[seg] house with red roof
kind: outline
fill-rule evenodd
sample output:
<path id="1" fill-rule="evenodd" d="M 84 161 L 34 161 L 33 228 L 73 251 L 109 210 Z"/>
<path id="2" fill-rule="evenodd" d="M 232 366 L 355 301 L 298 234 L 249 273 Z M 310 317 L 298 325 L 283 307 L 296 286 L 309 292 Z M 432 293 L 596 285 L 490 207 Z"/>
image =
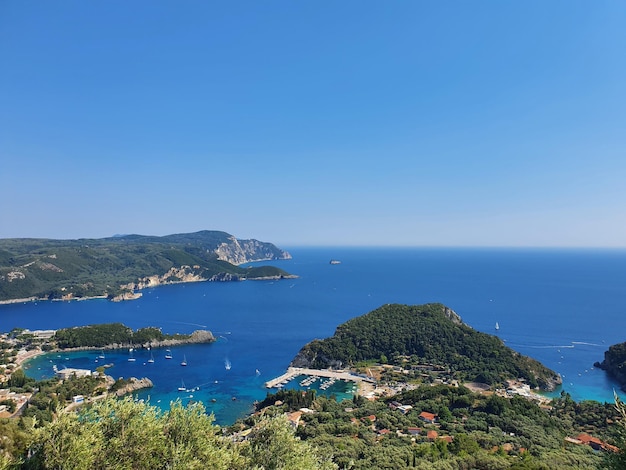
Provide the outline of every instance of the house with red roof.
<path id="1" fill-rule="evenodd" d="M 427 423 L 428 423 L 432 424 L 436 422 L 437 415 L 429 412 L 423 411 L 419 414 L 419 418 Z"/>
<path id="2" fill-rule="evenodd" d="M 589 445 L 591 447 L 595 450 L 601 450 L 613 452 L 619 452 L 619 448 L 616 447 L 588 434 L 582 433 L 576 437 L 576 440 L 585 445 Z"/>

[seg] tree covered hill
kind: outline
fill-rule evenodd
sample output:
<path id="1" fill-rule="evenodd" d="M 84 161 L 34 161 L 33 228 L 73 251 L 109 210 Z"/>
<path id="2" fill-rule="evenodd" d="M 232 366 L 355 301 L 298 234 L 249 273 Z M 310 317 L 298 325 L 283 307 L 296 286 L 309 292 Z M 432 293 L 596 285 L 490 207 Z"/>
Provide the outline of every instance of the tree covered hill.
<path id="1" fill-rule="evenodd" d="M 104 295 L 114 296 L 125 290 L 163 283 L 206 279 L 225 280 L 288 276 L 287 272 L 271 266 L 243 268 L 236 265 L 246 262 L 276 259 L 289 259 L 290 255 L 272 244 L 253 240 L 240 240 L 227 233 L 218 231 L 203 231 L 195 233 L 170 235 L 162 237 L 135 235 L 128 235 L 97 239 L 57 240 L 49 239 L 0 239 L 0 301 L 27 298 L 75 298 Z"/>
<path id="2" fill-rule="evenodd" d="M 52 339 L 52 345 L 62 349 L 71 348 L 110 348 L 131 346 L 138 347 L 153 346 L 155 347 L 189 343 L 204 343 L 213 342 L 215 339 L 211 332 L 204 330 L 198 330 L 191 334 L 164 334 L 158 327 L 145 327 L 134 330 L 121 323 L 109 323 L 58 329 Z"/>
<path id="3" fill-rule="evenodd" d="M 365 361 L 393 360 L 402 356 L 417 356 L 420 362 L 442 365 L 450 369 L 453 375 L 464 380 L 483 382 L 491 385 L 501 383 L 508 379 L 524 378 L 531 386 L 546 389 L 553 389 L 562 381 L 558 375 L 535 360 L 524 356 L 509 348 L 497 337 L 476 331 L 463 323 L 458 315 L 442 304 L 435 303 L 415 306 L 388 304 L 362 316 L 352 319 L 338 327 L 332 337 L 322 340 L 315 340 L 304 346 L 292 362 L 291 366 L 323 368 L 348 366 Z"/>

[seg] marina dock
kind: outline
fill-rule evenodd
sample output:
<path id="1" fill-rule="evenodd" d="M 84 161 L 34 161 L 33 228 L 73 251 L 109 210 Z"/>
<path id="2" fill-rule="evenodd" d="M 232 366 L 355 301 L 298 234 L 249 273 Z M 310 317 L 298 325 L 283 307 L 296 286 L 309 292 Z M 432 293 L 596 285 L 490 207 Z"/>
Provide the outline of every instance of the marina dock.
<path id="1" fill-rule="evenodd" d="M 302 368 L 289 367 L 286 372 L 280 376 L 265 383 L 266 388 L 276 388 L 284 385 L 297 376 L 302 375 L 329 378 L 333 378 L 337 380 L 343 380 L 357 382 L 357 383 L 365 381 L 366 382 L 374 383 L 376 381 L 371 378 L 354 374 L 344 370 L 326 370 Z"/>

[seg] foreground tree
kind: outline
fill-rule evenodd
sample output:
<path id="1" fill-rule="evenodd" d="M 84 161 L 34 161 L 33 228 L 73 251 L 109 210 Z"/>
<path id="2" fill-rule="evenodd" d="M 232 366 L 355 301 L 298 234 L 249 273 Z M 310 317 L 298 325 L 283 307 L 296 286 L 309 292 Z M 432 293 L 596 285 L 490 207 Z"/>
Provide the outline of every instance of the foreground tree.
<path id="1" fill-rule="evenodd" d="M 320 457 L 315 448 L 297 439 L 285 418 L 264 418 L 255 427 L 247 441 L 237 444 L 229 437 L 221 436 L 221 429 L 213 424 L 213 417 L 208 415 L 202 404 L 198 403 L 184 407 L 176 401 L 167 412 L 140 402 L 135 402 L 129 397 L 121 400 L 105 399 L 78 413 L 60 413 L 58 419 L 34 431 L 30 447 L 32 456 L 21 468 L 41 470 L 55 469 L 72 470 L 139 469 L 169 469 L 189 470 L 210 468 L 218 470 L 241 469 L 336 469 L 329 458 Z"/>
<path id="2" fill-rule="evenodd" d="M 311 469 L 329 470 L 337 468 L 329 454 L 326 458 L 321 456 L 319 450 L 311 445 L 296 438 L 290 426 L 283 416 L 262 419 L 252 430 L 250 437 L 242 448 L 244 455 L 248 458 L 252 468 L 265 469 L 288 470 Z"/>
<path id="3" fill-rule="evenodd" d="M 622 470 L 626 469 L 626 406 L 615 393 L 615 407 L 619 414 L 621 419 L 619 421 L 621 428 L 621 443 L 619 452 L 608 455 L 605 461 L 606 468 L 612 470 Z"/>

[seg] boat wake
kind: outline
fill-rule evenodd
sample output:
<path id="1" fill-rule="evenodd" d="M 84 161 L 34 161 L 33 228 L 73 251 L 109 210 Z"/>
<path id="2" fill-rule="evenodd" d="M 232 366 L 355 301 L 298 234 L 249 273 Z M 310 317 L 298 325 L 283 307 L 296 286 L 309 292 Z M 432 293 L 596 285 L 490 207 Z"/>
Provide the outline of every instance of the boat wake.
<path id="1" fill-rule="evenodd" d="M 507 343 L 508 346 L 513 347 L 531 348 L 536 349 L 572 349 L 576 346 L 573 343 L 569 345 L 539 345 L 521 344 Z"/>
<path id="2" fill-rule="evenodd" d="M 203 328 L 209 328 L 207 327 L 209 326 L 200 324 L 187 322 L 173 321 L 169 320 L 168 323 L 182 324 L 185 325 L 195 326 Z"/>
<path id="3" fill-rule="evenodd" d="M 573 341 L 568 345 L 552 345 L 520 344 L 508 343 L 506 344 L 512 347 L 518 347 L 538 349 L 573 349 L 577 346 L 605 347 L 605 345 L 590 342 L 578 341 Z"/>

